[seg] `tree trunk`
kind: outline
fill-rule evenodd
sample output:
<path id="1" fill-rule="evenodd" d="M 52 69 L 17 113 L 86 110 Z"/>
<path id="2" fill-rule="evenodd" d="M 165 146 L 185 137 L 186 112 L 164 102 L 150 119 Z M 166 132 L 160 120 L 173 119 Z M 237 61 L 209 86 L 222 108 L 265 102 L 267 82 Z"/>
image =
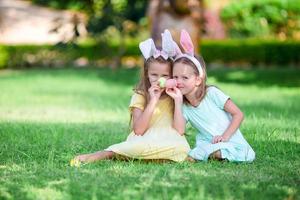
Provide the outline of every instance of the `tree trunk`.
<path id="1" fill-rule="evenodd" d="M 203 0 L 150 0 L 148 10 L 148 16 L 150 20 L 151 33 L 152 39 L 156 42 L 157 46 L 161 46 L 161 34 L 165 29 L 169 29 L 176 42 L 179 42 L 180 35 L 181 29 L 186 29 L 189 33 L 194 44 L 195 50 L 195 54 L 198 54 L 199 48 L 199 42 L 201 35 L 201 21 L 203 13 Z"/>

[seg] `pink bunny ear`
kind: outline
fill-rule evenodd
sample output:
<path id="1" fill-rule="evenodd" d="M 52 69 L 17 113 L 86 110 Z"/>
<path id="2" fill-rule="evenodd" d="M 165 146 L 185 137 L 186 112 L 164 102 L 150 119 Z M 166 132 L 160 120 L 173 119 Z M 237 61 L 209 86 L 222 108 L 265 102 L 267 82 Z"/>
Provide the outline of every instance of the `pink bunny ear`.
<path id="1" fill-rule="evenodd" d="M 181 32 L 180 41 L 181 45 L 183 48 L 185 52 L 186 53 L 193 56 L 194 54 L 194 46 L 190 37 L 189 33 L 187 31 L 183 29 Z"/>

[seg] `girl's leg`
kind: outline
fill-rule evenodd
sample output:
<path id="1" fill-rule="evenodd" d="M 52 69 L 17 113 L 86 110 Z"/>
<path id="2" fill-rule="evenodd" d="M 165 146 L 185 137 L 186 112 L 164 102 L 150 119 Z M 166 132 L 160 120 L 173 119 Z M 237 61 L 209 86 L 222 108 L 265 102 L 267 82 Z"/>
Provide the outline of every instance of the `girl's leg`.
<path id="1" fill-rule="evenodd" d="M 105 159 L 110 159 L 114 157 L 115 153 L 111 151 L 100 151 L 93 153 L 89 154 L 85 154 L 81 155 L 75 157 L 75 159 L 79 160 L 81 162 L 87 163 Z"/>

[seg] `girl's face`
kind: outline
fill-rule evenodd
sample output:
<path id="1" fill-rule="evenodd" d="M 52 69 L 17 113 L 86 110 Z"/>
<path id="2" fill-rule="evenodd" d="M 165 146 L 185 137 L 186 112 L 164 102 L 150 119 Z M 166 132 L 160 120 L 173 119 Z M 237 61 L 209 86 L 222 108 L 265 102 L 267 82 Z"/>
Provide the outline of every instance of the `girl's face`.
<path id="1" fill-rule="evenodd" d="M 175 63 L 173 69 L 173 78 L 176 79 L 177 83 L 177 86 L 182 93 L 183 95 L 187 95 L 192 94 L 197 91 L 198 86 L 200 86 L 201 82 L 201 81 L 200 77 L 196 75 L 193 68 L 189 65 L 181 63 Z"/>
<path id="2" fill-rule="evenodd" d="M 150 81 L 151 85 L 158 84 L 158 82 L 159 78 L 163 77 L 167 79 L 171 78 L 171 66 L 169 64 L 165 63 L 165 64 L 157 62 L 154 62 L 149 65 L 148 73 L 149 83 Z"/>

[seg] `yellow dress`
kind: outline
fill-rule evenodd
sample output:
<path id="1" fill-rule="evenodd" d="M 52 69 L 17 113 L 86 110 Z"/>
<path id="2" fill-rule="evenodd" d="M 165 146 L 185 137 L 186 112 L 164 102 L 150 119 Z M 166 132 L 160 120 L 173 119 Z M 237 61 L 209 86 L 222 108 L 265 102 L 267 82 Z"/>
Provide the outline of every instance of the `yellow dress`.
<path id="1" fill-rule="evenodd" d="M 142 159 L 165 159 L 172 160 L 178 162 L 184 161 L 187 156 L 188 152 L 190 151 L 190 147 L 185 137 L 180 135 L 172 126 L 173 116 L 173 103 L 171 97 L 166 97 L 166 98 L 159 100 L 151 118 L 148 130 L 144 134 L 143 136 L 138 136 L 132 131 L 125 141 L 111 146 L 104 150 L 108 151 L 112 151 L 118 154 L 129 157 L 133 158 Z M 145 100 L 144 96 L 136 93 L 132 97 L 129 109 L 138 108 L 144 111 L 144 104 Z"/>

